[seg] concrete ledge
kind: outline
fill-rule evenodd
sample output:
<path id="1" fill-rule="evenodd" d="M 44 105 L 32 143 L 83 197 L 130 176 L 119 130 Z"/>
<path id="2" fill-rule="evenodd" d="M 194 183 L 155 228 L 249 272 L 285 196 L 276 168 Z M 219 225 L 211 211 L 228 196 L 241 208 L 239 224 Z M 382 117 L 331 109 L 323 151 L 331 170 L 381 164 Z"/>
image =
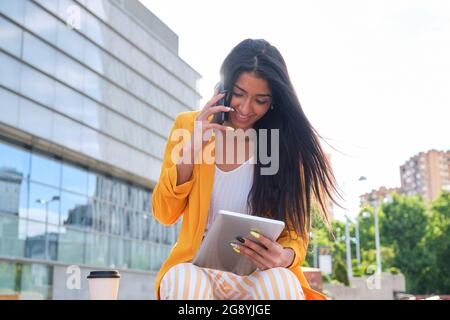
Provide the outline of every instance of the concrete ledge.
<path id="1" fill-rule="evenodd" d="M 355 277 L 350 280 L 350 286 L 348 287 L 343 284 L 324 284 L 324 291 L 331 299 L 338 300 L 395 300 L 395 292 L 405 291 L 405 277 L 401 274 L 395 275 L 388 273 L 382 273 L 381 277 L 377 278 L 375 275 L 371 276 Z"/>

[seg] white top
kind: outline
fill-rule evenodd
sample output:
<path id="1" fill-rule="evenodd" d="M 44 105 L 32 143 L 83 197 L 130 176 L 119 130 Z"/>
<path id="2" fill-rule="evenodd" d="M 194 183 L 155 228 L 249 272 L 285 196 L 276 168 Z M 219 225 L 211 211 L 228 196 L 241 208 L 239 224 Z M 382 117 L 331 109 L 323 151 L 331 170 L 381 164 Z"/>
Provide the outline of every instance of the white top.
<path id="1" fill-rule="evenodd" d="M 215 167 L 215 172 L 207 224 L 204 235 L 207 233 L 219 210 L 224 210 L 246 214 L 250 214 L 247 202 L 247 198 L 253 182 L 253 176 L 254 166 L 252 157 L 235 169 L 227 172 L 223 171 L 216 166 Z"/>

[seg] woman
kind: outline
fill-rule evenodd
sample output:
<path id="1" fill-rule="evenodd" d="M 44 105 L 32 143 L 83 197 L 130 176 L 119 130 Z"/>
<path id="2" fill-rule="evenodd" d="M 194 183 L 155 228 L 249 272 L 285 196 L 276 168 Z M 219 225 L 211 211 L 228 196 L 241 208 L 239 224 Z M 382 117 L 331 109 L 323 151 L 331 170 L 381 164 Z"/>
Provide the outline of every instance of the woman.
<path id="1" fill-rule="evenodd" d="M 266 41 L 247 39 L 238 44 L 227 56 L 221 68 L 222 82 L 228 93 L 229 107 L 215 104 L 226 95 L 217 93 L 201 111 L 180 113 L 177 117 L 167 144 L 159 181 L 154 189 L 152 197 L 153 214 L 157 220 L 166 225 L 174 224 L 183 214 L 183 221 L 178 240 L 156 277 L 156 298 L 161 299 L 327 299 L 323 295 L 311 289 L 302 272 L 301 266 L 305 258 L 311 221 L 311 205 L 316 202 L 324 222 L 328 222 L 327 203 L 337 193 L 335 180 L 328 161 L 319 143 L 318 136 L 303 112 L 289 77 L 285 62 L 278 50 Z M 227 272 L 197 267 L 191 263 L 218 209 L 242 212 L 284 221 L 287 227 L 275 242 L 257 233 L 237 239 L 230 248 L 252 260 L 259 269 L 249 276 L 240 276 Z M 246 133 L 252 130 L 257 133 L 255 138 L 228 140 L 224 138 L 230 129 Z M 267 175 L 267 157 L 251 152 L 267 147 L 271 156 L 275 161 L 275 169 Z M 210 122 L 211 118 L 218 112 L 226 112 L 230 117 L 222 124 Z M 245 150 L 237 154 L 227 157 L 234 150 Z M 268 133 L 269 137 L 262 139 L 258 133 Z M 256 244 L 255 237 L 263 246 Z M 180 136 L 186 138 L 180 143 Z"/>

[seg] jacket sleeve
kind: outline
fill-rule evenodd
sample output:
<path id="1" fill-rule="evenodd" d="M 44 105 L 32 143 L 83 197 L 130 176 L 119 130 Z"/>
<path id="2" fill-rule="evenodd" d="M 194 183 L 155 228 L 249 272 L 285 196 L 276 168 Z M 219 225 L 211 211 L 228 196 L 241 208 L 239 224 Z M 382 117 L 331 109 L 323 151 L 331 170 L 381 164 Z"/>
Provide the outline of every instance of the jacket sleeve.
<path id="1" fill-rule="evenodd" d="M 292 268 L 297 267 L 302 265 L 305 259 L 308 245 L 308 237 L 306 240 L 302 237 L 298 235 L 296 231 L 289 231 L 286 227 L 281 234 L 277 241 L 280 244 L 284 247 L 293 249 L 295 254 L 294 259 L 292 263 L 288 268 Z"/>
<path id="2" fill-rule="evenodd" d="M 179 141 L 172 141 L 171 137 L 176 129 L 181 129 L 180 120 L 180 114 L 176 119 L 170 133 L 166 146 L 162 165 L 159 180 L 154 189 L 152 195 L 152 213 L 156 220 L 163 224 L 168 225 L 174 224 L 182 214 L 187 205 L 189 192 L 191 192 L 194 181 L 194 175 L 192 175 L 191 179 L 182 184 L 177 186 L 177 167 L 172 158 L 172 151 Z"/>

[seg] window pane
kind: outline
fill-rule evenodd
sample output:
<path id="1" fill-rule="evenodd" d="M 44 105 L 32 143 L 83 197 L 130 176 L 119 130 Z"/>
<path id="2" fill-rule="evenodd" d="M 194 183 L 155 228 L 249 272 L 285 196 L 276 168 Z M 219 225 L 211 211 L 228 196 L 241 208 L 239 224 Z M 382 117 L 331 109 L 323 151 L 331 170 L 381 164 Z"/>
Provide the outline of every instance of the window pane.
<path id="1" fill-rule="evenodd" d="M 119 222 L 119 226 L 118 235 L 123 236 L 125 236 L 126 218 L 126 208 L 124 207 L 117 207 L 117 215 Z"/>
<path id="2" fill-rule="evenodd" d="M 118 209 L 115 205 L 111 205 L 109 206 L 110 224 L 110 228 L 109 233 L 115 235 L 120 235 L 120 231 L 121 225 L 120 220 L 120 216 L 119 207 Z"/>
<path id="3" fill-rule="evenodd" d="M 59 197 L 59 191 L 58 189 L 45 186 L 35 183 L 30 183 L 30 194 L 29 207 L 28 218 L 34 220 L 43 222 L 47 222 L 54 225 L 54 226 L 58 226 L 59 222 L 59 206 L 60 208 L 59 200 L 51 200 L 55 197 Z"/>
<path id="4" fill-rule="evenodd" d="M 57 13 L 58 1 L 59 0 L 35 0 L 35 2 L 36 2 L 43 6 L 50 11 L 56 14 Z"/>
<path id="5" fill-rule="evenodd" d="M 26 96 L 38 102 L 47 106 L 53 106 L 54 90 L 55 84 L 53 80 L 41 73 L 27 66 L 23 66 L 22 70 L 21 85 L 21 93 Z"/>
<path id="6" fill-rule="evenodd" d="M 20 56 L 21 47 L 22 33 L 21 29 L 5 19 L 0 16 L 0 48 L 4 49 L 4 50 L 8 51 L 18 57 Z"/>
<path id="7" fill-rule="evenodd" d="M 57 249 L 58 241 L 58 236 L 57 227 L 50 227 L 44 223 L 36 222 L 29 220 L 27 223 L 27 228 L 25 244 L 25 257 L 33 259 L 56 260 Z"/>
<path id="8" fill-rule="evenodd" d="M 110 6 L 110 13 L 108 21 L 110 24 L 114 26 L 114 28 L 123 34 L 129 34 L 130 30 L 130 18 L 126 15 L 119 9 L 115 6 L 114 5 Z"/>
<path id="9" fill-rule="evenodd" d="M 142 230 L 140 222 L 141 222 L 141 216 L 140 212 L 132 212 L 130 213 L 131 217 L 131 237 L 135 239 L 142 239 Z"/>
<path id="10" fill-rule="evenodd" d="M 90 14 L 85 15 L 86 21 L 86 34 L 88 38 L 89 38 L 101 46 L 104 46 L 106 42 L 106 34 L 107 30 L 99 20 L 95 17 Z"/>
<path id="11" fill-rule="evenodd" d="M 150 270 L 158 271 L 159 269 L 159 262 L 157 259 L 157 250 L 158 244 L 154 243 L 149 243 L 150 257 Z"/>
<path id="12" fill-rule="evenodd" d="M 142 240 L 149 240 L 150 238 L 150 218 L 147 213 L 141 212 L 140 215 L 140 221 L 142 232 Z"/>
<path id="13" fill-rule="evenodd" d="M 138 190 L 135 188 L 130 186 L 129 193 L 129 204 L 130 208 L 135 209 L 133 210 L 138 210 Z"/>
<path id="14" fill-rule="evenodd" d="M 0 1 L 0 12 L 11 18 L 17 22 L 21 24 L 23 23 L 25 8 L 25 0 L 5 1 L 1 0 L 3 1 Z"/>
<path id="15" fill-rule="evenodd" d="M 2 105 L 2 112 L 0 112 L 0 122 L 3 122 L 13 127 L 17 127 L 19 123 L 19 106 L 20 100 L 19 96 L 15 94 L 4 89 L 0 88 L 0 101 Z"/>
<path id="16" fill-rule="evenodd" d="M 105 21 L 108 21 L 109 14 L 110 10 L 110 6 L 111 6 L 109 1 L 99 0 L 101 1 L 86 1 L 86 6 L 93 12 L 100 18 Z"/>
<path id="17" fill-rule="evenodd" d="M 25 300 L 48 300 L 52 299 L 53 271 L 53 267 L 51 266 L 40 264 L 22 264 L 20 287 L 21 285 L 21 298 Z"/>
<path id="18" fill-rule="evenodd" d="M 86 264 L 90 265 L 101 266 L 108 266 L 108 236 L 96 233 L 88 233 L 86 240 Z"/>
<path id="19" fill-rule="evenodd" d="M 122 238 L 116 237 L 109 237 L 109 267 L 114 268 L 124 268 L 126 264 L 125 254 L 125 242 Z"/>
<path id="20" fill-rule="evenodd" d="M 89 204 L 90 210 L 92 213 L 92 229 L 98 231 L 100 227 L 100 216 L 99 218 L 100 212 L 100 202 L 98 199 L 92 198 L 89 199 Z"/>
<path id="21" fill-rule="evenodd" d="M 125 209 L 124 216 L 124 231 L 123 236 L 128 238 L 132 238 L 132 211 Z"/>
<path id="22" fill-rule="evenodd" d="M 150 249 L 148 244 L 144 242 L 137 241 L 133 241 L 135 242 L 132 242 L 132 248 L 131 253 L 132 251 L 131 262 L 131 267 L 135 269 L 145 270 L 149 270 L 150 268 Z"/>
<path id="23" fill-rule="evenodd" d="M 0 84 L 12 90 L 20 91 L 20 87 L 21 71 L 22 67 L 20 63 L 16 60 L 12 58 L 1 52 L 0 53 Z"/>
<path id="24" fill-rule="evenodd" d="M 31 180 L 44 183 L 49 185 L 54 186 L 59 188 L 60 184 L 60 179 L 61 163 L 55 160 L 39 155 L 32 153 L 31 166 Z"/>
<path id="25" fill-rule="evenodd" d="M 51 111 L 35 103 L 23 98 L 20 99 L 19 122 L 19 128 L 34 135 L 48 140 L 51 139 L 53 116 Z"/>
<path id="26" fill-rule="evenodd" d="M 82 109 L 83 101 L 83 96 L 77 92 L 70 88 L 60 83 L 55 83 L 55 93 L 54 108 L 64 114 L 75 119 L 76 120 L 81 121 L 83 116 Z"/>
<path id="27" fill-rule="evenodd" d="M 112 197 L 112 195 L 113 181 L 109 178 L 102 176 L 99 175 L 99 177 L 97 181 L 97 192 L 98 190 L 97 196 L 102 199 L 104 200 L 111 201 Z"/>
<path id="28" fill-rule="evenodd" d="M 87 171 L 81 168 L 78 168 L 74 166 L 64 163 L 62 166 L 62 188 L 71 191 L 83 194 L 87 194 Z"/>
<path id="29" fill-rule="evenodd" d="M 124 239 L 123 242 L 123 264 L 122 268 L 129 268 L 131 267 L 132 255 L 132 241 Z"/>
<path id="30" fill-rule="evenodd" d="M 58 248 L 58 261 L 67 263 L 80 264 L 84 263 L 84 255 L 85 241 L 86 233 L 81 231 L 70 229 L 72 228 L 62 228 L 59 239 Z"/>
<path id="31" fill-rule="evenodd" d="M 150 247 L 151 248 L 148 250 L 152 252 L 151 257 L 151 270 L 159 270 L 164 261 L 166 260 L 167 256 L 167 251 L 166 246 L 160 244 L 154 243 L 150 243 Z"/>
<path id="32" fill-rule="evenodd" d="M 27 217 L 28 207 L 28 185 L 29 183 L 27 179 L 20 180 L 16 172 L 0 167 L 0 213 L 13 215 L 23 217 Z"/>
<path id="33" fill-rule="evenodd" d="M 6 261 L 0 261 L 0 292 L 11 293 L 15 293 L 19 290 L 16 286 L 16 276 L 17 268 L 18 264 Z"/>
<path id="34" fill-rule="evenodd" d="M 137 206 L 136 210 L 143 210 L 144 208 L 144 203 L 145 195 L 142 189 L 138 188 L 137 191 L 138 198 L 137 201 Z"/>
<path id="35" fill-rule="evenodd" d="M 56 60 L 56 54 L 55 50 L 40 40 L 30 34 L 26 32 L 24 35 L 23 59 L 27 62 L 39 69 L 53 76 L 55 72 Z"/>
<path id="36" fill-rule="evenodd" d="M 149 191 L 144 191 L 143 207 L 143 211 L 149 213 L 151 213 L 152 208 L 151 203 L 152 193 Z"/>
<path id="37" fill-rule="evenodd" d="M 21 191 L 20 190 L 19 210 L 19 216 L 24 218 L 28 217 L 29 199 L 30 182 L 28 178 L 27 180 L 22 180 Z"/>
<path id="38" fill-rule="evenodd" d="M 103 107 L 91 99 L 85 97 L 84 96 L 82 106 L 83 104 L 83 118 L 82 118 L 84 123 L 94 128 L 98 129 L 100 128 L 99 123 L 100 120 L 102 116 L 105 112 L 104 107 Z"/>
<path id="39" fill-rule="evenodd" d="M 84 72 L 84 85 L 82 89 L 87 95 L 96 100 L 102 102 L 104 101 L 103 97 L 104 95 L 102 91 L 102 84 L 103 86 L 102 79 L 98 75 L 91 71 L 87 69 Z"/>
<path id="40" fill-rule="evenodd" d="M 159 224 L 160 223 L 153 218 L 151 219 L 150 220 L 150 229 L 149 233 L 150 238 L 149 240 L 153 242 L 157 242 L 158 241 L 157 234 L 157 229 Z"/>
<path id="41" fill-rule="evenodd" d="M 87 226 L 90 219 L 89 215 L 91 210 L 88 210 L 87 197 L 78 195 L 72 193 L 66 192 L 61 192 L 61 219 L 62 225 L 67 226 L 73 226 L 82 227 Z"/>
<path id="42" fill-rule="evenodd" d="M 58 79 L 79 90 L 83 90 L 82 84 L 83 86 L 84 69 L 79 63 L 68 57 L 62 53 L 57 53 L 56 62 L 57 60 L 56 69 L 56 76 Z"/>
<path id="43" fill-rule="evenodd" d="M 91 173 L 88 173 L 88 196 L 91 197 L 98 197 L 97 190 L 97 182 L 98 178 L 97 174 L 93 173 L 89 172 Z"/>
<path id="44" fill-rule="evenodd" d="M 26 7 L 25 22 L 25 26 L 30 30 L 39 35 L 39 36 L 53 44 L 56 42 L 56 38 L 57 20 L 49 14 L 31 2 L 27 0 Z"/>
<path id="45" fill-rule="evenodd" d="M 97 199 L 93 199 L 92 201 L 91 199 L 92 207 L 92 215 L 93 229 L 99 232 L 105 232 L 105 233 L 109 232 L 109 205 Z"/>
<path id="46" fill-rule="evenodd" d="M 17 178 L 27 178 L 29 173 L 30 157 L 30 153 L 26 150 L 4 143 L 0 143 L 0 155 L 1 153 L 0 162 L 0 169 L 4 169 L 8 168 L 13 171 Z"/>
<path id="47" fill-rule="evenodd" d="M 26 220 L 20 219 L 16 216 L 6 215 L 0 214 L 0 256 L 24 257 L 24 253 L 26 234 Z"/>
<path id="48" fill-rule="evenodd" d="M 54 114 L 53 117 L 52 140 L 57 143 L 75 151 L 79 152 L 81 149 L 82 125 L 75 121 L 67 117 L 58 114 Z"/>
<path id="49" fill-rule="evenodd" d="M 105 73 L 104 72 L 104 69 L 103 54 L 101 49 L 94 44 L 88 41 L 86 41 L 85 55 L 84 60 L 85 64 L 89 66 L 94 70 L 101 74 Z"/>
<path id="50" fill-rule="evenodd" d="M 57 46 L 69 55 L 76 59 L 80 61 L 84 61 L 84 54 L 85 40 L 74 30 L 64 24 L 59 24 L 57 30 L 58 28 L 57 35 Z"/>
<path id="51" fill-rule="evenodd" d="M 116 183 L 117 195 L 116 193 L 115 202 L 116 204 L 122 206 L 127 206 L 128 194 L 128 186 L 124 182 L 117 180 Z"/>

